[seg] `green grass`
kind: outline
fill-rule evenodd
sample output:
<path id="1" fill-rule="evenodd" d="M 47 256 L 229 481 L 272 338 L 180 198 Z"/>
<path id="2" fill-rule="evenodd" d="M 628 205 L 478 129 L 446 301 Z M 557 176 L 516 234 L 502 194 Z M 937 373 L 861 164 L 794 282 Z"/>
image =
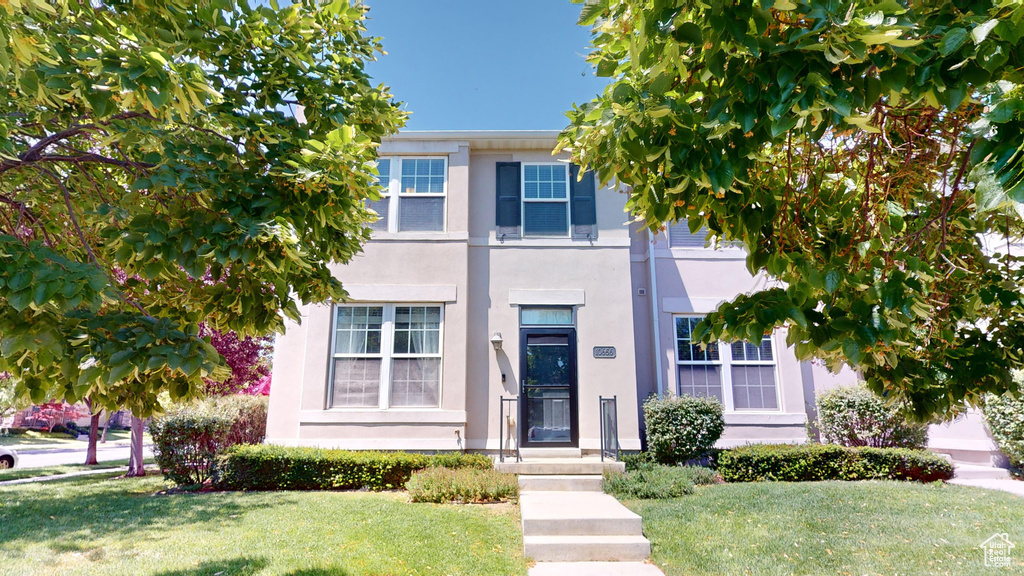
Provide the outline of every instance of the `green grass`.
<path id="1" fill-rule="evenodd" d="M 873 481 L 861 482 L 753 483 L 698 487 L 693 495 L 669 500 L 629 500 L 625 504 L 643 517 L 644 534 L 652 541 L 654 561 L 668 576 L 714 574 L 780 575 L 785 574 L 987 574 L 1016 572 L 985 567 L 980 544 L 996 532 L 1005 533 L 1018 545 L 1013 554 L 1016 571 L 1024 568 L 1024 553 L 1018 553 L 1024 540 L 1024 500 L 1011 494 L 952 485 Z"/>
<path id="2" fill-rule="evenodd" d="M 43 431 L 30 430 L 21 435 L 0 436 L 0 446 L 10 447 L 16 450 L 23 450 L 50 447 L 85 447 L 87 443 L 83 440 L 78 440 L 63 433 L 51 433 Z M 116 441 L 127 442 L 130 438 L 130 431 L 124 430 L 112 430 L 107 433 L 106 443 L 98 444 L 98 446 L 108 446 Z M 148 444 L 153 441 L 147 431 L 143 436 L 144 443 Z"/>
<path id="3" fill-rule="evenodd" d="M 65 433 L 52 433 L 43 431 L 29 430 L 23 434 L 6 436 L 0 436 L 0 446 L 11 447 L 15 449 L 23 449 L 34 448 L 49 445 L 77 445 L 83 443 Z"/>
<path id="4" fill-rule="evenodd" d="M 74 465 L 70 464 L 36 468 L 17 468 L 4 470 L 0 470 L 0 481 L 4 481 L 31 478 L 44 477 L 90 470 L 95 470 L 120 467 L 128 465 L 128 458 L 100 462 L 99 464 L 87 466 L 83 465 Z M 155 463 L 155 459 L 151 457 L 143 459 L 146 465 Z"/>
<path id="5" fill-rule="evenodd" d="M 163 576 L 327 576 L 452 574 L 457 575 L 526 575 L 516 507 L 507 504 L 466 506 L 409 503 L 405 493 L 333 492 L 296 492 L 156 494 L 170 486 L 161 477 L 137 479 L 72 479 L 0 488 L 0 574 L 16 576 L 49 574 Z"/>

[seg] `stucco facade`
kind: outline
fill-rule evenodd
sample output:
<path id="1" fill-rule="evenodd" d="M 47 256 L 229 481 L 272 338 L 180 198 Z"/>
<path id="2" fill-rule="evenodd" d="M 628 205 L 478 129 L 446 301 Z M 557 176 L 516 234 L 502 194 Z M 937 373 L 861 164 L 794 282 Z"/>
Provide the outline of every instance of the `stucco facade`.
<path id="1" fill-rule="evenodd" d="M 642 434 L 641 401 L 653 394 L 695 393 L 719 396 L 726 408 L 722 448 L 752 442 L 805 442 L 807 421 L 814 418 L 814 396 L 827 388 L 857 382 L 852 370 L 833 375 L 820 366 L 797 360 L 781 330 L 759 343 L 720 344 L 710 352 L 690 345 L 688 332 L 698 319 L 734 296 L 764 287 L 769 280 L 748 274 L 744 250 L 733 247 L 708 248 L 682 224 L 656 234 L 634 225 L 624 210 L 627 194 L 615 189 L 595 189 L 591 174 L 577 179 L 563 156 L 551 156 L 557 132 L 407 132 L 384 142 L 380 148 L 382 184 L 388 195 L 372 205 L 382 216 L 362 254 L 333 270 L 351 296 L 346 302 L 304 308 L 301 324 L 291 323 L 275 347 L 267 436 L 268 443 L 364 449 L 496 451 L 517 422 L 521 446 L 590 452 L 600 449 L 599 397 L 617 397 L 618 439 L 623 450 L 639 450 Z M 942 451 L 988 451 L 993 445 L 976 413 L 957 423 L 932 428 L 933 443 Z M 502 421 L 501 398 L 519 398 L 511 416 Z"/>

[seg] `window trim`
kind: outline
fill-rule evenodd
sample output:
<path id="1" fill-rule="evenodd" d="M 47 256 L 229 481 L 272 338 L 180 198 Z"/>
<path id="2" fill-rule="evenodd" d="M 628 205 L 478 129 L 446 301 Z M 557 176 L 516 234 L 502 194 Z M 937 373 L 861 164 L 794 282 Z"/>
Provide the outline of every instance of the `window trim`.
<path id="1" fill-rule="evenodd" d="M 572 238 L 572 216 L 570 171 L 570 165 L 564 162 L 520 162 L 520 238 Z M 526 199 L 526 166 L 562 166 L 565 171 L 565 199 L 560 199 Z M 528 203 L 561 203 L 565 205 L 566 211 L 566 235 L 528 235 L 526 231 L 526 205 Z"/>
<path id="2" fill-rule="evenodd" d="M 444 349 L 445 307 L 444 303 L 428 302 L 345 302 L 334 303 L 331 309 L 331 330 L 329 338 L 329 346 L 325 410 L 336 411 L 363 411 L 370 410 L 393 411 L 408 411 L 441 410 L 444 385 Z M 439 358 L 437 402 L 437 406 L 391 406 L 392 376 L 392 361 L 397 358 Z M 334 364 L 335 358 L 381 358 L 378 407 L 368 406 L 333 406 Z M 376 355 L 343 353 L 339 354 L 335 352 L 335 339 L 337 335 L 337 309 L 346 308 L 375 307 L 382 307 L 381 338 L 380 353 Z M 423 307 L 438 308 L 440 312 L 438 332 L 438 352 L 413 354 L 407 353 L 398 354 L 394 352 L 396 307 Z"/>
<path id="3" fill-rule="evenodd" d="M 391 156 L 380 156 L 377 161 L 386 160 L 390 161 L 388 186 L 381 194 L 382 199 L 387 198 L 388 222 L 387 230 L 373 230 L 378 233 L 399 234 L 442 234 L 448 232 L 448 210 L 450 202 L 448 198 L 449 186 L 449 158 L 445 156 Z M 400 231 L 399 226 L 401 198 L 444 198 L 444 207 L 442 217 L 442 231 Z M 442 192 L 438 193 L 406 193 L 401 190 L 401 179 L 402 163 L 407 160 L 440 160 L 444 161 Z"/>
<path id="4" fill-rule="evenodd" d="M 719 361 L 679 360 L 679 340 L 677 336 L 676 323 L 678 319 L 685 318 L 703 319 L 705 315 L 693 314 L 677 314 L 672 316 L 672 334 L 673 354 L 675 358 L 675 380 L 674 393 L 680 394 L 679 366 L 720 366 L 722 377 L 722 402 L 726 413 L 753 414 L 775 414 L 783 412 L 783 406 L 781 390 L 781 381 L 779 369 L 779 357 L 774 333 L 767 337 L 771 347 L 771 352 L 774 360 L 770 361 L 759 360 L 755 361 L 733 359 L 732 342 L 718 341 Z M 777 408 L 773 409 L 757 408 L 749 408 L 739 409 L 735 408 L 733 391 L 732 370 L 733 366 L 770 366 L 774 367 L 772 371 L 774 383 Z"/>

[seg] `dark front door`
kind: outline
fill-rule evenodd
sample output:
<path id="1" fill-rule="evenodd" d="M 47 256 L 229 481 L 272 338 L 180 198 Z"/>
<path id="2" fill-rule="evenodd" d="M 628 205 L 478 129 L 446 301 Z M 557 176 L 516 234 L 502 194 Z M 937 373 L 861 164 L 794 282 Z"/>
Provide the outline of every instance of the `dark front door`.
<path id="1" fill-rule="evenodd" d="M 523 376 L 521 384 L 521 430 L 523 446 L 574 447 L 578 445 L 577 406 L 577 376 L 575 330 L 570 328 L 523 328 L 521 332 L 521 361 L 520 372 Z"/>

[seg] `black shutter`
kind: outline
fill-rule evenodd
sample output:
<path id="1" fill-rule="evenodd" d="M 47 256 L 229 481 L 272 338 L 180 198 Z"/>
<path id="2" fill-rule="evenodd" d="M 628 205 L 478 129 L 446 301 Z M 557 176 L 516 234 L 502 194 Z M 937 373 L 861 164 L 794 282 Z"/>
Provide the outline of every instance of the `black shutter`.
<path id="1" fill-rule="evenodd" d="M 579 166 L 572 164 L 570 168 L 570 191 L 571 215 L 574 237 L 589 238 L 593 239 L 597 237 L 596 216 L 596 184 L 594 174 L 591 170 L 584 173 L 582 180 L 577 181 Z"/>
<path id="2" fill-rule="evenodd" d="M 496 167 L 496 224 L 499 235 L 510 235 L 517 236 L 519 232 L 518 228 L 521 222 L 521 202 L 520 198 L 521 190 L 521 166 L 519 162 L 497 162 Z"/>

